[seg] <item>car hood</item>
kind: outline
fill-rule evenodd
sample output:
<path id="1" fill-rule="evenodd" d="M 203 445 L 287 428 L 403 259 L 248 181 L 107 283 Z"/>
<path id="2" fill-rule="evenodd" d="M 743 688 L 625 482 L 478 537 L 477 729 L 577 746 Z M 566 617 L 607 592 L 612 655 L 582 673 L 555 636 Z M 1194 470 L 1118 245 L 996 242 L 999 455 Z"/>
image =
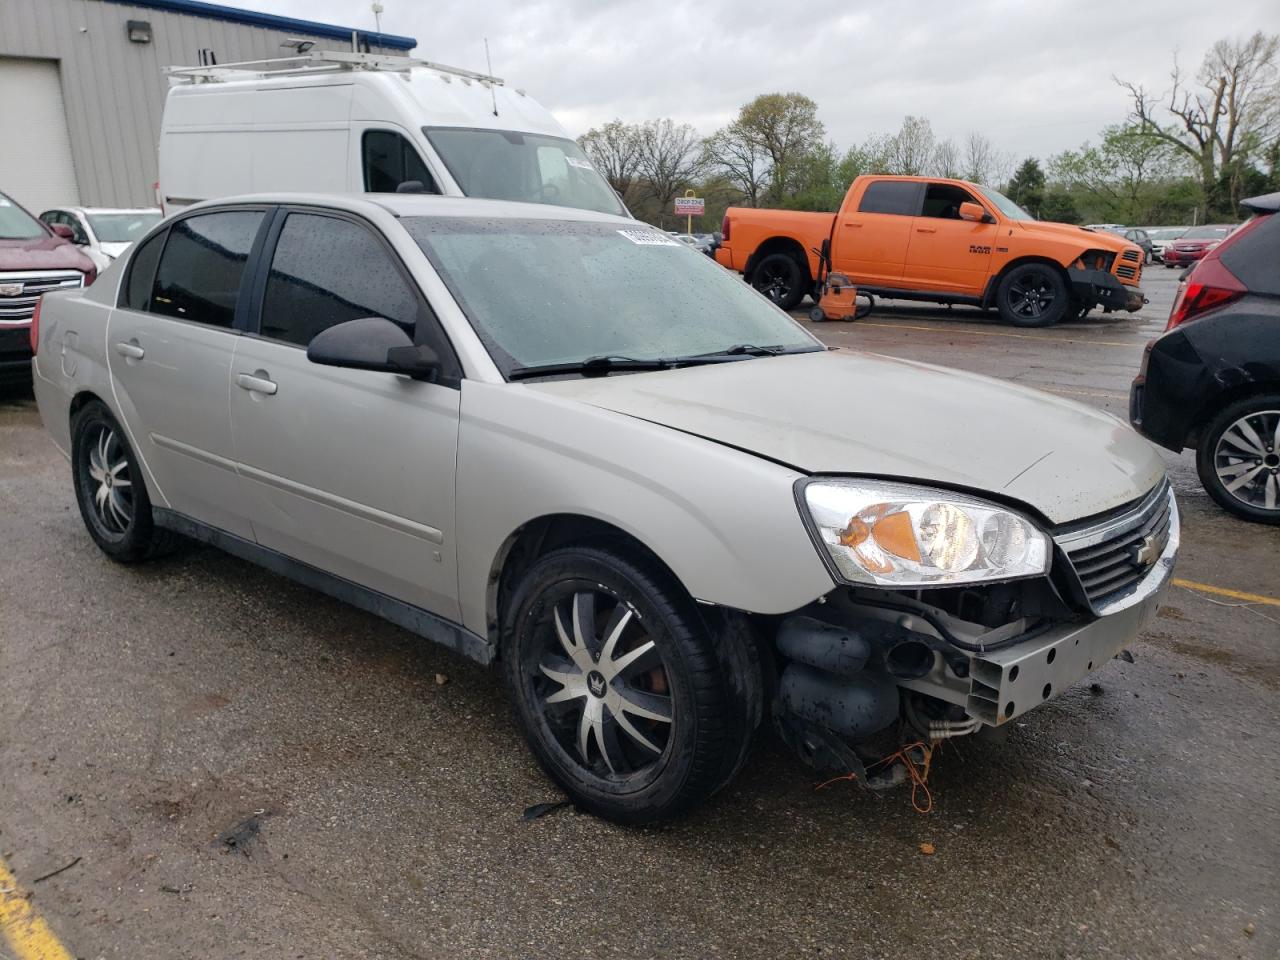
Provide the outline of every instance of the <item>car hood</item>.
<path id="1" fill-rule="evenodd" d="M 114 259 L 118 257 L 130 247 L 131 242 L 101 242 L 98 247 L 103 253 Z"/>
<path id="2" fill-rule="evenodd" d="M 1136 500 L 1160 481 L 1165 465 L 1154 448 L 1127 425 L 1086 406 L 996 380 L 941 367 L 861 353 L 824 351 L 657 372 L 542 382 L 526 386 L 732 446 L 808 473 L 867 475 L 968 489 L 1025 503 L 1055 525 L 1081 519 Z"/>
<path id="3" fill-rule="evenodd" d="M 51 269 L 76 269 L 87 273 L 94 269 L 93 263 L 72 244 L 58 237 L 46 236 L 38 238 L 21 240 L 0 239 L 0 271 L 40 270 Z"/>
<path id="4" fill-rule="evenodd" d="M 1087 235 L 1091 247 L 1119 253 L 1129 246 L 1137 246 L 1121 236 L 1104 231 L 1090 230 L 1080 226 L 1053 222 L 1035 221 L 1016 221 L 1017 225 L 1027 232 L 1056 238 L 1066 236 L 1079 241 L 1082 234 Z"/>

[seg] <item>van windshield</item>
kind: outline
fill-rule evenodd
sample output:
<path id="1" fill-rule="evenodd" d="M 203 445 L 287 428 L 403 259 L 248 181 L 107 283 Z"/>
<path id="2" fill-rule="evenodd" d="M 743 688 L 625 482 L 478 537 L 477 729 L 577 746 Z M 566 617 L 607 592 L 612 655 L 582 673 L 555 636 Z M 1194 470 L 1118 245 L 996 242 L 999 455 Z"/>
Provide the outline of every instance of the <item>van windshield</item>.
<path id="1" fill-rule="evenodd" d="M 435 267 L 505 375 L 547 365 L 579 362 L 594 358 L 616 358 L 632 364 L 715 354 L 749 358 L 746 346 L 762 354 L 820 351 L 824 347 L 764 297 L 704 255 L 652 227 L 632 221 L 589 221 L 464 217 L 405 216 L 401 222 Z"/>
<path id="2" fill-rule="evenodd" d="M 549 204 L 626 216 L 627 212 L 613 191 L 573 140 L 540 134 L 474 128 L 423 127 L 424 133 L 466 196 Z"/>
<path id="3" fill-rule="evenodd" d="M 42 238 L 49 235 L 40 222 L 28 214 L 5 196 L 0 193 L 0 240 L 22 240 Z"/>

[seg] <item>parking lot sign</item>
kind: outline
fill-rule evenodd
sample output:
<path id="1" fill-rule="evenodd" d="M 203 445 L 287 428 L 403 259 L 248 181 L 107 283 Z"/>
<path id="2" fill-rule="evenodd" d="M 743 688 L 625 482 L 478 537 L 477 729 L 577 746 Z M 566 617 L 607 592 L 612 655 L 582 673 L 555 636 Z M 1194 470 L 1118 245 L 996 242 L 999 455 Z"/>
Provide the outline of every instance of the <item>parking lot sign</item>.
<path id="1" fill-rule="evenodd" d="M 675 199 L 675 213 L 679 216 L 702 216 L 705 212 L 705 199 L 693 197 L 679 197 Z"/>

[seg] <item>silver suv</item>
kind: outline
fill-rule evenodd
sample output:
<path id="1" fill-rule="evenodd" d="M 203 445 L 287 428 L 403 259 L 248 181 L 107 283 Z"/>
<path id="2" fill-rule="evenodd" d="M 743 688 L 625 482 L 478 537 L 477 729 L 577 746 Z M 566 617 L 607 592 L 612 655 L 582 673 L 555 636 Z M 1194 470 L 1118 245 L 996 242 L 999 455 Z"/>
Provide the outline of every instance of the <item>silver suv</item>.
<path id="1" fill-rule="evenodd" d="M 911 740 L 945 738 L 1004 723 L 1046 701 L 1111 658 L 1149 619 L 1170 578 L 1178 542 L 1178 512 L 1159 455 L 1127 426 L 1082 406 L 979 376 L 825 347 L 749 287 L 674 239 L 629 219 L 538 205 L 403 195 L 356 198 L 278 195 L 195 206 L 159 225 L 88 290 L 46 296 L 37 320 L 34 383 L 44 424 L 71 462 L 76 496 L 89 534 L 109 557 L 129 563 L 156 555 L 178 534 L 204 541 L 361 607 L 504 672 L 528 744 L 547 771 L 582 807 L 623 823 L 667 818 L 707 798 L 735 776 L 765 715 L 807 763 L 849 772 Z"/>

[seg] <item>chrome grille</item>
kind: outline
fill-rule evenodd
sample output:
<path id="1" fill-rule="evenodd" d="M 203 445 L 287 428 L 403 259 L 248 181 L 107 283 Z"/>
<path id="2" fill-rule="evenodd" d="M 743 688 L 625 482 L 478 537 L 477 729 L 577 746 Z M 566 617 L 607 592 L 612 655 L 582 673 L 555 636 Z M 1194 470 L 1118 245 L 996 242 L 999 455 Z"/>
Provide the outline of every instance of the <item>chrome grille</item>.
<path id="1" fill-rule="evenodd" d="M 81 288 L 85 276 L 78 271 L 40 271 L 0 272 L 0 325 L 24 325 L 30 320 L 40 295 L 51 291 Z M 21 285 L 17 291 L 10 289 Z"/>
<path id="2" fill-rule="evenodd" d="M 1121 509 L 1088 524 L 1059 531 L 1054 538 L 1066 554 L 1082 590 L 1094 612 L 1100 612 L 1110 602 L 1134 588 L 1151 573 L 1157 559 L 1171 538 L 1176 536 L 1176 509 L 1169 485 L 1166 479 L 1138 503 Z"/>

